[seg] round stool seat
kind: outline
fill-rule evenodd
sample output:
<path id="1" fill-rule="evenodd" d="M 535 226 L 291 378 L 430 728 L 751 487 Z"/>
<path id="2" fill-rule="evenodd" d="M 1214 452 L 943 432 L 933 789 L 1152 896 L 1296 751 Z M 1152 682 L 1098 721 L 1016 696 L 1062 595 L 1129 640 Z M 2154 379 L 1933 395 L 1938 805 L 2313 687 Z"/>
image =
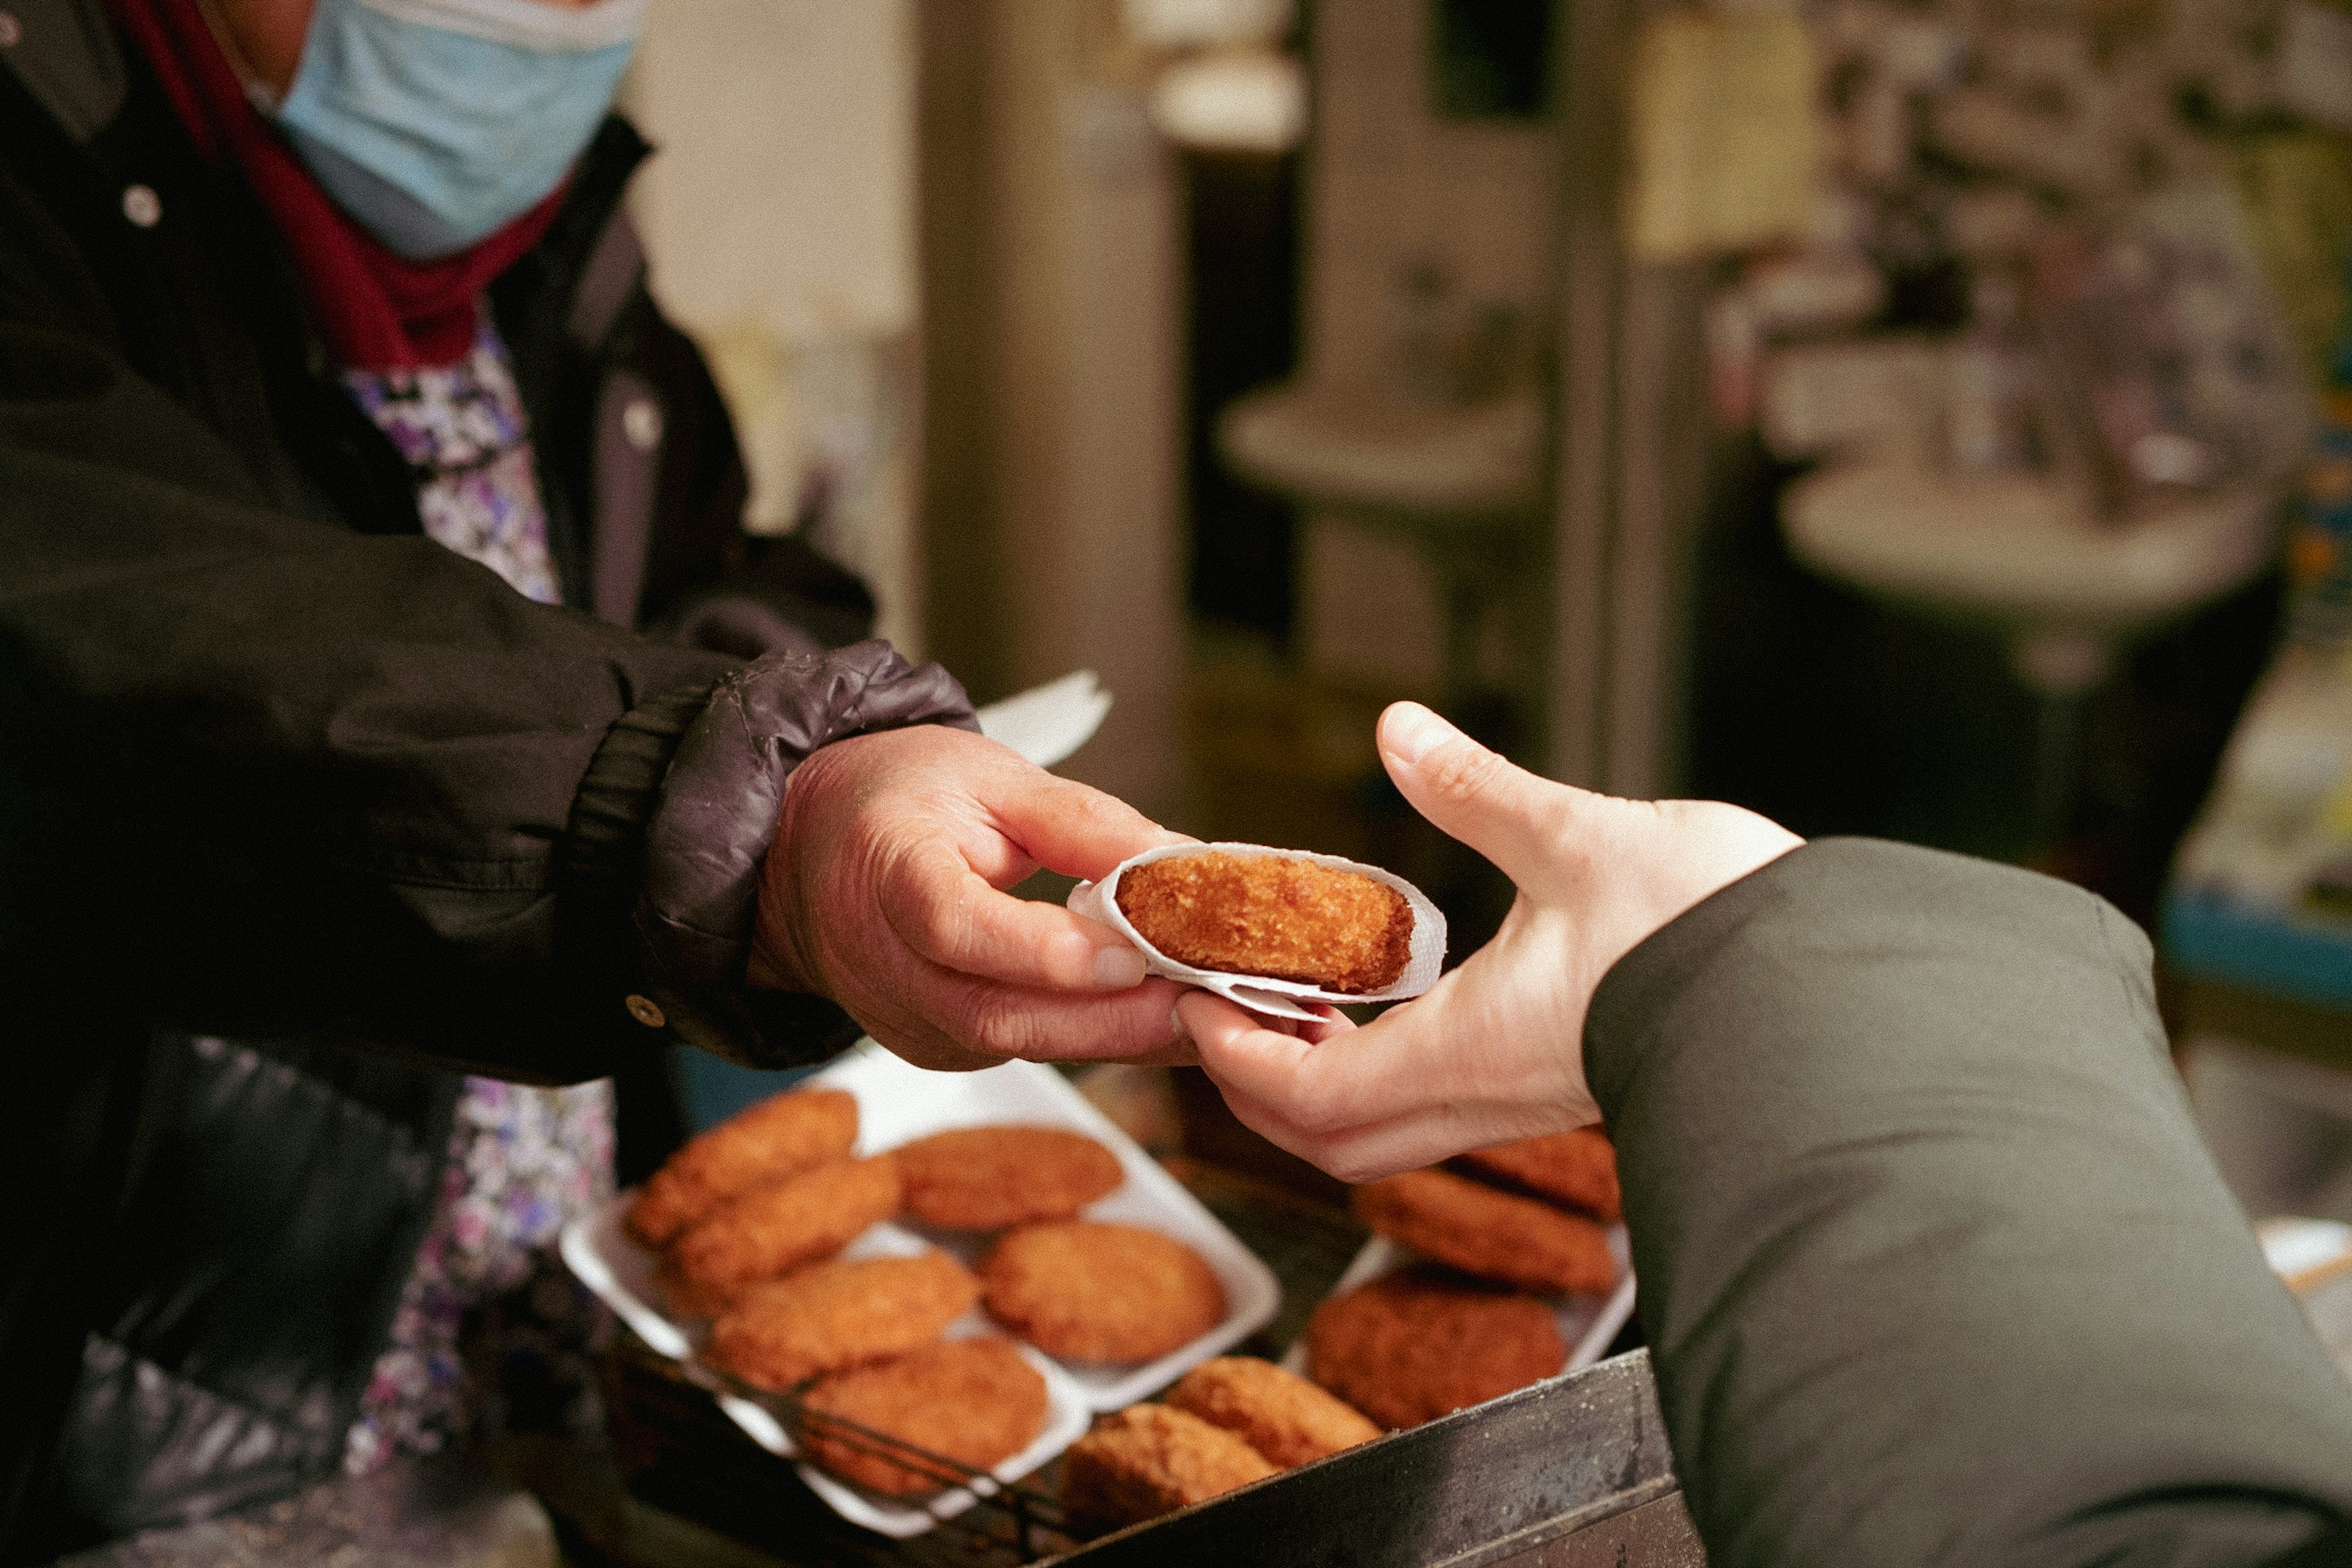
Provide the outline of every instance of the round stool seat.
<path id="1" fill-rule="evenodd" d="M 1988 626 L 2011 639 L 2022 675 L 2039 689 L 2094 684 L 2105 667 L 2103 653 L 2244 584 L 2263 566 L 2277 537 L 2277 489 L 2253 484 L 2171 500 L 2132 517 L 2111 520 L 2095 515 L 2082 490 L 2044 475 L 1951 478 L 1927 469 L 1907 453 L 1889 452 L 1824 469 L 1790 487 L 1780 511 L 1790 550 L 1809 567 L 1869 593 L 1934 614 Z"/>

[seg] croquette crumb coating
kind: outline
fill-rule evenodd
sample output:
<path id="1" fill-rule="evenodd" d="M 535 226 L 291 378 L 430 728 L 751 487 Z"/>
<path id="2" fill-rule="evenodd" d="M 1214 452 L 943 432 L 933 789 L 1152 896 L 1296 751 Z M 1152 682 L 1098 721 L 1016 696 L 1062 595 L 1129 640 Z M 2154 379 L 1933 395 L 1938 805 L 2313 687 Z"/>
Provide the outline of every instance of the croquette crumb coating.
<path id="1" fill-rule="evenodd" d="M 1063 1500 L 1073 1521 L 1097 1530 L 1119 1528 L 1210 1499 L 1276 1473 L 1277 1467 L 1234 1435 L 1185 1411 L 1146 1403 L 1107 1415 L 1066 1452 L 1063 1460 Z"/>
<path id="2" fill-rule="evenodd" d="M 808 1378 L 898 1354 L 933 1340 L 978 1299 L 978 1281 L 946 1252 L 933 1249 L 914 1257 L 886 1257 L 809 1265 L 781 1279 L 747 1287 L 712 1328 L 710 1359 L 754 1386 L 784 1393 Z"/>
<path id="3" fill-rule="evenodd" d="M 851 1094 L 835 1089 L 810 1089 L 779 1094 L 752 1106 L 693 1138 L 675 1152 L 646 1183 L 625 1220 L 631 1235 L 650 1247 L 664 1247 L 728 1198 L 851 1152 L 858 1131 L 857 1103 Z"/>
<path id="4" fill-rule="evenodd" d="M 1163 1396 L 1166 1403 L 1235 1435 L 1277 1467 L 1287 1469 L 1379 1437 L 1381 1429 L 1358 1411 L 1315 1384 L 1264 1360 L 1221 1356 L 1192 1369 Z"/>
<path id="5" fill-rule="evenodd" d="M 998 1125 L 950 1130 L 911 1142 L 893 1151 L 898 1162 L 907 1211 L 925 1223 L 950 1228 L 997 1229 L 1036 1221 L 1066 1218 L 1118 1188 L 1125 1177 L 1116 1154 L 1091 1137 L 1051 1127 Z"/>
<path id="6" fill-rule="evenodd" d="M 866 1159 L 838 1159 L 730 1199 L 680 1237 L 672 1254 L 678 1274 L 706 1291 L 720 1291 L 779 1275 L 795 1266 L 835 1252 L 872 1224 L 898 1213 L 901 1194 L 894 1159 L 887 1153 Z"/>
<path id="7" fill-rule="evenodd" d="M 1568 1356 L 1552 1312 L 1540 1300 L 1412 1269 L 1391 1274 L 1319 1306 L 1305 1331 L 1309 1373 L 1317 1382 L 1379 1423 L 1400 1430 L 1502 1394 L 1559 1373 Z"/>
<path id="8" fill-rule="evenodd" d="M 672 1318 L 714 1320 L 723 1315 L 744 1287 L 733 1285 L 701 1286 L 680 1274 L 673 1255 L 663 1255 L 654 1267 L 653 1282 Z"/>
<path id="9" fill-rule="evenodd" d="M 1300 858 L 1210 852 L 1171 857 L 1129 868 L 1119 879 L 1115 900 L 1135 931 L 1166 957 L 1197 968 L 1300 982 L 1350 994 L 1376 991 L 1395 983 L 1408 967 L 1415 916 L 1402 893 L 1360 873 L 1334 869 Z"/>
<path id="10" fill-rule="evenodd" d="M 1622 1217 L 1622 1206 L 1613 1148 L 1604 1131 L 1590 1127 L 1472 1152 L 1460 1156 L 1460 1163 L 1478 1173 L 1612 1223 Z"/>
<path id="11" fill-rule="evenodd" d="M 1619 1272 L 1602 1228 L 1591 1220 L 1439 1170 L 1419 1170 L 1359 1186 L 1350 1194 L 1353 1211 L 1370 1228 L 1426 1258 L 1476 1277 L 1542 1293 L 1605 1294 L 1615 1288 Z"/>
<path id="12" fill-rule="evenodd" d="M 1192 1249 L 1166 1236 L 1137 1226 L 1068 1220 L 1021 1227 L 1002 1237 L 979 1265 L 984 1304 L 992 1316 L 1051 1356 L 1108 1364 L 1146 1362 L 1176 1350 L 1215 1327 L 1226 1311 L 1226 1295 L 1214 1271 Z"/>
<path id="13" fill-rule="evenodd" d="M 1045 1379 L 1008 1340 L 992 1336 L 934 1342 L 889 1360 L 833 1374 L 814 1384 L 803 1399 L 806 1409 L 840 1418 L 974 1470 L 988 1471 L 1036 1441 L 1048 1417 L 1048 1395 Z M 890 1458 L 851 1434 L 827 1430 L 822 1421 L 803 1426 L 799 1434 L 810 1458 L 823 1468 L 877 1491 L 898 1496 L 929 1495 L 943 1489 L 938 1475 Z"/>

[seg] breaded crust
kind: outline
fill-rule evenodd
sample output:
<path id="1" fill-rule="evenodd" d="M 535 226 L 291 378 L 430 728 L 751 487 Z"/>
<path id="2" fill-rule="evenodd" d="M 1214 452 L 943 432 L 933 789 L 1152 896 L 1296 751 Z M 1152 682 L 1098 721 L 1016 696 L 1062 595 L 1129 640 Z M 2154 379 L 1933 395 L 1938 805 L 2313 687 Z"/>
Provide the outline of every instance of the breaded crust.
<path id="1" fill-rule="evenodd" d="M 1135 1226 L 1066 1220 L 1022 1227 L 1002 1237 L 979 1266 L 984 1304 L 995 1318 L 1050 1355 L 1081 1361 L 1128 1363 L 1148 1361 L 1174 1351 L 1213 1328 L 1225 1315 L 1226 1296 L 1213 1270 L 1192 1249 L 1166 1236 Z"/>
<path id="2" fill-rule="evenodd" d="M 698 1285 L 679 1272 L 674 1254 L 664 1254 L 656 1264 L 652 1280 L 671 1318 L 714 1320 L 722 1315 L 745 1287 L 734 1284 Z"/>
<path id="3" fill-rule="evenodd" d="M 1356 1187 L 1350 1205 L 1368 1226 L 1424 1257 L 1480 1278 L 1544 1293 L 1604 1294 L 1615 1288 L 1618 1271 L 1602 1228 L 1592 1221 L 1535 1200 L 1499 1192 L 1466 1178 L 1436 1170 L 1420 1170 Z"/>
<path id="4" fill-rule="evenodd" d="M 1599 1128 L 1590 1127 L 1464 1153 L 1459 1163 L 1480 1173 L 1612 1223 L 1622 1217 L 1622 1199 L 1612 1143 Z"/>
<path id="5" fill-rule="evenodd" d="M 1560 1372 L 1568 1353 L 1550 1309 L 1536 1299 L 1413 1269 L 1391 1274 L 1318 1307 L 1305 1332 L 1310 1376 L 1374 1420 L 1392 1428 L 1407 1427 L 1507 1393 Z"/>
<path id="6" fill-rule="evenodd" d="M 978 1300 L 978 1281 L 946 1252 L 932 1248 L 921 1255 L 814 1263 L 778 1279 L 748 1286 L 713 1326 L 709 1353 L 713 1361 L 755 1386 L 784 1392 L 810 1377 L 901 1353 L 932 1340 Z"/>
<path id="7" fill-rule="evenodd" d="M 989 1470 L 1034 1442 L 1047 1420 L 1048 1398 L 1045 1379 L 1008 1340 L 992 1336 L 934 1342 L 889 1360 L 830 1375 L 814 1385 L 803 1398 L 807 1409 L 848 1421 L 974 1470 Z M 849 1434 L 827 1430 L 818 1422 L 799 1434 L 813 1462 L 875 1490 L 899 1496 L 925 1495 L 943 1489 L 937 1474 L 896 1461 Z"/>
<path id="8" fill-rule="evenodd" d="M 928 1224 L 954 1228 L 997 1229 L 1035 1221 L 1066 1218 L 1119 1187 L 1124 1178 L 1117 1155 L 1095 1140 L 1061 1129 L 1014 1124 L 954 1129 L 913 1141 L 893 1151 L 898 1160 L 907 1211 Z"/>
<path id="9" fill-rule="evenodd" d="M 1200 968 L 1297 981 L 1350 994 L 1378 990 L 1401 978 L 1410 960 L 1413 914 L 1400 892 L 1359 873 L 1328 868 L 1302 858 L 1243 856 L 1210 851 L 1154 860 L 1121 874 L 1116 901 L 1139 933 L 1170 959 Z"/>
<path id="10" fill-rule="evenodd" d="M 1293 1468 L 1379 1437 L 1381 1430 L 1363 1415 L 1315 1384 L 1260 1358 L 1220 1357 L 1192 1369 L 1163 1396 L 1166 1404 L 1234 1434 L 1278 1468 Z"/>
<path id="11" fill-rule="evenodd" d="M 838 1159 L 732 1198 L 681 1236 L 672 1255 L 678 1272 L 687 1281 L 707 1291 L 722 1290 L 783 1273 L 796 1265 L 835 1253 L 869 1226 L 898 1212 L 901 1192 L 894 1161 L 887 1153 L 866 1159 Z"/>
<path id="12" fill-rule="evenodd" d="M 821 1088 L 785 1092 L 760 1102 L 687 1142 L 647 1181 L 625 1222 L 631 1234 L 650 1247 L 663 1247 L 728 1198 L 850 1152 L 859 1129 L 855 1096 L 839 1089 Z"/>
<path id="13" fill-rule="evenodd" d="M 1063 1500 L 1074 1521 L 1097 1530 L 1123 1527 L 1212 1498 L 1276 1473 L 1276 1467 L 1235 1436 L 1185 1411 L 1146 1403 L 1107 1415 L 1066 1452 L 1063 1460 Z"/>

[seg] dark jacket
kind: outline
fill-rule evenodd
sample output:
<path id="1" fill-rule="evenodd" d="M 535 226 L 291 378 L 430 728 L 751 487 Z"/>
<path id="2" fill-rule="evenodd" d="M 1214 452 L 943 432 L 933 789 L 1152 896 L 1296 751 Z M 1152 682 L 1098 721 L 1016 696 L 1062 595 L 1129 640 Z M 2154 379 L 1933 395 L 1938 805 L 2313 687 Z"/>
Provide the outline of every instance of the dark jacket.
<path id="1" fill-rule="evenodd" d="M 1701 904 L 1629 954 L 1605 977 L 1590 1011 L 1584 1047 L 1591 1083 L 1616 1139 L 1646 1331 L 1676 1466 L 1713 1568 L 1844 1564 L 2159 1565 L 2345 1564 L 2352 1554 L 2352 1389 L 2273 1274 L 2200 1141 L 2154 1006 L 2149 944 L 2128 920 L 2082 889 L 2010 868 L 1896 845 L 1831 840 L 1802 847 Z"/>
<path id="2" fill-rule="evenodd" d="M 331 1470 L 438 1185 L 457 1068 L 551 1082 L 620 1074 L 624 1098 L 679 1042 L 771 1065 L 817 1058 L 855 1033 L 829 1003 L 744 990 L 752 889 L 787 773 L 811 748 L 866 729 L 971 719 L 953 680 L 862 642 L 872 606 L 858 584 L 795 543 L 741 534 L 742 475 L 722 408 L 695 352 L 653 309 L 618 201 L 644 145 L 617 120 L 599 132 L 546 238 L 490 291 L 531 423 L 566 610 L 536 605 L 420 534 L 410 474 L 333 377 L 267 216 L 233 172 L 206 164 L 94 0 L 4 0 L 0 40 L 0 1561 L 273 1496 Z"/>

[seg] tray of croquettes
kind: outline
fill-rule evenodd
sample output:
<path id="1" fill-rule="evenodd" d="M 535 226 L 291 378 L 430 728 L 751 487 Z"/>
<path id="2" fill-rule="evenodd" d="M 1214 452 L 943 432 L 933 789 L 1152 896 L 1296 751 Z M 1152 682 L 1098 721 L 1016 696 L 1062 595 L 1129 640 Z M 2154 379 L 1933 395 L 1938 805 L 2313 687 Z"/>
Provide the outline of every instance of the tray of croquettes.
<path id="1" fill-rule="evenodd" d="M 1355 1188 L 1352 1208 L 1373 1239 L 1314 1316 L 1287 1365 L 1223 1354 L 1276 1315 L 1283 1293 L 1272 1269 L 1054 1068 L 1018 1060 L 971 1074 L 929 1073 L 867 1042 L 795 1089 L 756 1104 L 685 1142 L 647 1181 L 565 1232 L 566 1262 L 647 1344 L 718 1384 L 723 1410 L 845 1519 L 894 1537 L 916 1536 L 1059 1457 L 1063 1510 L 1079 1531 L 1117 1529 L 1192 1505 L 1585 1363 L 1609 1341 L 1632 1302 L 1612 1149 L 1594 1130 L 1511 1144 Z M 1444 956 L 1443 921 L 1416 889 L 1376 868 L 1244 846 L 1183 846 L 1150 853 L 1109 874 L 1092 907 L 1167 972 L 1274 1014 L 1335 998 L 1397 998 L 1426 988 Z"/>
<path id="2" fill-rule="evenodd" d="M 1271 1271 L 1169 1174 L 1052 1068 L 1017 1060 L 976 1073 L 927 1073 L 867 1043 L 794 1089 L 759 1103 L 690 1140 L 641 1187 L 621 1194 L 563 1237 L 566 1262 L 650 1348 L 743 1384 L 1008 1483 L 1035 1470 L 1085 1433 L 1096 1414 L 1127 1407 L 1255 1331 L 1278 1310 L 1281 1290 Z M 887 1534 L 910 1537 L 972 1505 L 971 1492 L 809 1422 L 796 1437 L 767 1405 L 738 1393 L 720 1398 L 727 1414 L 766 1448 L 799 1459 L 803 1480 L 846 1518 Z"/>
<path id="3" fill-rule="evenodd" d="M 895 1538 L 917 1536 L 974 1504 L 974 1492 L 1030 1476 L 1059 1457 L 1062 1502 L 1080 1534 L 1140 1522 L 1590 1362 L 1621 1324 L 1631 1296 L 1607 1141 L 1594 1131 L 1517 1144 L 1355 1190 L 1356 1215 L 1375 1234 L 1282 1365 L 1225 1352 L 1272 1319 L 1281 1301 L 1276 1277 L 1190 1193 L 1050 1068 L 1017 1061 L 973 1074 L 924 1073 L 868 1043 L 824 1071 L 690 1140 L 656 1174 L 565 1234 L 565 1260 L 651 1350 L 721 1374 L 720 1408 L 759 1445 L 794 1462 L 804 1483 L 845 1519 Z M 865 1433 L 879 1433 L 979 1479 L 961 1486 Z"/>

